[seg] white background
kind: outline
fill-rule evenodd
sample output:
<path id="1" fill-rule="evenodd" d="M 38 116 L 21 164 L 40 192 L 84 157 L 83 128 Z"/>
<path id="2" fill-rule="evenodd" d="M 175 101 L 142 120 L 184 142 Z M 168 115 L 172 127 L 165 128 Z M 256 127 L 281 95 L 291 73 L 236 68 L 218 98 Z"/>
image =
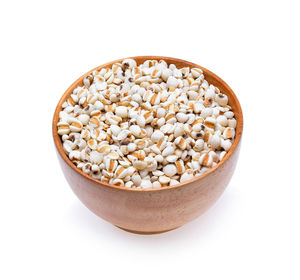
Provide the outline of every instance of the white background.
<path id="1" fill-rule="evenodd" d="M 299 222 L 300 206 L 299 161 L 299 77 L 300 53 L 299 34 L 300 22 L 298 1 L 117 1 L 0 1 L 0 12 L 1 129 L 0 248 L 0 279 L 13 279 L 250 279 L 299 279 L 300 235 Z M 120 230 L 97 217 L 86 209 L 73 194 L 62 174 L 55 153 L 51 132 L 52 115 L 59 98 L 71 83 L 88 70 L 111 60 L 135 55 L 159 55 L 177 57 L 197 63 L 213 71 L 227 82 L 239 97 L 244 113 L 245 124 L 241 154 L 235 174 L 221 199 L 200 218 L 172 232 L 153 236 L 134 235 Z"/>

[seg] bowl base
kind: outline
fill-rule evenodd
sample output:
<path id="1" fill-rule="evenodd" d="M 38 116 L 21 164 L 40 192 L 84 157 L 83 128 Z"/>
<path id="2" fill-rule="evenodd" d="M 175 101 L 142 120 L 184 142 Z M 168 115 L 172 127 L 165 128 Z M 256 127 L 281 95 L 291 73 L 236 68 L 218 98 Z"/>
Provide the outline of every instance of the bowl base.
<path id="1" fill-rule="evenodd" d="M 173 230 L 177 229 L 179 227 L 176 227 L 174 228 L 161 231 L 152 231 L 154 232 L 150 231 L 152 232 L 142 231 L 137 231 L 124 228 L 117 226 L 115 226 L 123 230 L 131 233 L 143 235 L 147 235 L 158 234 L 167 232 Z"/>

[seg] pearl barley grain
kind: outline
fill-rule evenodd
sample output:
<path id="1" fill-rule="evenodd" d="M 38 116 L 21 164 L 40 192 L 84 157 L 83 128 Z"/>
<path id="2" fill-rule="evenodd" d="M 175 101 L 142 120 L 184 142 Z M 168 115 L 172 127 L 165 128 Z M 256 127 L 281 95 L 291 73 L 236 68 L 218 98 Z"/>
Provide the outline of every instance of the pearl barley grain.
<path id="1" fill-rule="evenodd" d="M 232 146 L 235 136 L 235 130 L 237 123 L 228 101 L 227 95 L 206 81 L 202 70 L 198 68 L 178 68 L 173 64 L 169 65 L 164 61 L 148 60 L 138 66 L 134 59 L 129 58 L 120 63 L 115 63 L 111 67 L 94 71 L 83 79 L 83 86 L 75 88 L 73 92 L 62 106 L 57 125 L 58 133 L 61 137 L 64 151 L 72 162 L 85 173 L 97 179 L 120 187 L 146 189 L 173 186 L 191 179 L 205 172 L 222 160 Z"/>
<path id="2" fill-rule="evenodd" d="M 169 164 L 167 165 L 163 168 L 163 170 L 164 174 L 169 177 L 172 177 L 173 176 L 177 173 L 177 169 L 175 165 L 173 164 Z"/>
<path id="3" fill-rule="evenodd" d="M 152 141 L 156 143 L 157 142 L 164 137 L 164 133 L 159 130 L 157 130 L 152 134 L 151 139 Z"/>

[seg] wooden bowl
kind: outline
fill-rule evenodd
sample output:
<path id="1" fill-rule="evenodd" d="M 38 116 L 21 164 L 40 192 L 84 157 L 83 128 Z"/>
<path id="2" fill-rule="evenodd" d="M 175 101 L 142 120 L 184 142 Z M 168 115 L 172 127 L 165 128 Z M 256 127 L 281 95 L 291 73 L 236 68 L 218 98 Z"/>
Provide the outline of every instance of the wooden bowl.
<path id="1" fill-rule="evenodd" d="M 231 106 L 237 120 L 236 137 L 231 148 L 222 161 L 205 173 L 188 181 L 174 186 L 166 187 L 159 189 L 140 189 L 120 187 L 105 183 L 95 179 L 84 173 L 71 162 L 63 150 L 61 139 L 57 132 L 57 124 L 62 105 L 70 95 L 76 87 L 83 84 L 83 78 L 94 70 L 106 67 L 111 67 L 114 63 L 123 61 L 121 59 L 104 64 L 88 72 L 75 81 L 67 90 L 63 95 L 58 104 L 55 111 L 53 121 L 53 137 L 59 161 L 64 174 L 69 184 L 74 192 L 86 207 L 100 217 L 113 224 L 125 230 L 136 233 L 147 234 L 158 233 L 168 231 L 177 228 L 198 217 L 210 207 L 220 196 L 229 182 L 235 169 L 239 153 L 243 126 L 243 117 L 241 108 L 238 99 L 230 87 L 221 79 L 213 73 L 202 67 L 193 63 L 175 58 L 151 56 L 132 57 L 140 64 L 149 59 L 163 59 L 169 64 L 173 63 L 178 67 L 198 67 L 203 70 L 206 80 L 216 86 L 229 97 L 229 105 Z"/>

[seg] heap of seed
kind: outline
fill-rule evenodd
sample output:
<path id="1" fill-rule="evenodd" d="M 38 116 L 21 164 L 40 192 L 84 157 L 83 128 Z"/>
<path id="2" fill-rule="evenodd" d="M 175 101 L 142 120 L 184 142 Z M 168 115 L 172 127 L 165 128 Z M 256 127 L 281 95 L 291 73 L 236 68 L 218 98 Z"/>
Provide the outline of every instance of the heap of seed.
<path id="1" fill-rule="evenodd" d="M 228 103 L 228 97 L 216 87 L 208 84 L 201 69 L 185 67 L 179 69 L 173 64 L 168 65 L 164 60 L 148 60 L 138 66 L 134 59 L 126 59 L 121 63 L 114 63 L 111 68 L 102 68 L 85 77 L 83 81 L 83 85 L 76 88 L 68 99 L 62 106 L 62 110 L 59 115 L 58 132 L 62 139 L 64 151 L 75 165 L 85 173 L 104 182 L 119 186 L 142 188 L 157 188 L 176 185 L 203 173 L 221 161 L 232 145 L 235 135 L 236 121 Z"/>

